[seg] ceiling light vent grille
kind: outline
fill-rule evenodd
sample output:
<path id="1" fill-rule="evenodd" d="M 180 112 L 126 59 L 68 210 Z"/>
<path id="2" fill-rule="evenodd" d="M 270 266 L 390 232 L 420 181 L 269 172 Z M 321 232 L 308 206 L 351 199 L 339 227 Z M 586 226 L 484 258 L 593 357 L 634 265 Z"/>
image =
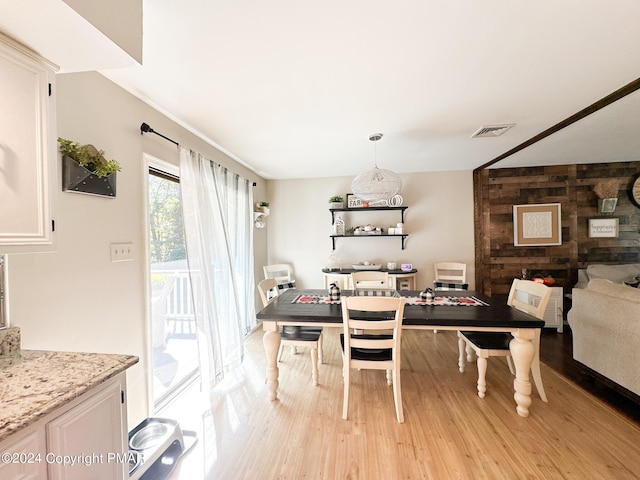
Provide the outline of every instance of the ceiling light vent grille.
<path id="1" fill-rule="evenodd" d="M 504 124 L 502 125 L 495 125 L 483 126 L 479 128 L 476 132 L 471 135 L 471 138 L 492 137 L 496 137 L 501 135 L 516 124 Z"/>

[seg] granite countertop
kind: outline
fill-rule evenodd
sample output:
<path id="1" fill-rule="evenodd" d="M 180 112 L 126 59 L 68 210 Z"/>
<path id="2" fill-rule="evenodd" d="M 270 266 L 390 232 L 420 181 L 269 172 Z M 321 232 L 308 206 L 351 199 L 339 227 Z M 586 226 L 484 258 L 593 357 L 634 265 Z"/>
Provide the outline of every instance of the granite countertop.
<path id="1" fill-rule="evenodd" d="M 0 441 L 81 395 L 137 363 L 138 357 L 129 355 L 44 351 L 21 350 L 19 354 L 11 357 L 0 358 Z"/>

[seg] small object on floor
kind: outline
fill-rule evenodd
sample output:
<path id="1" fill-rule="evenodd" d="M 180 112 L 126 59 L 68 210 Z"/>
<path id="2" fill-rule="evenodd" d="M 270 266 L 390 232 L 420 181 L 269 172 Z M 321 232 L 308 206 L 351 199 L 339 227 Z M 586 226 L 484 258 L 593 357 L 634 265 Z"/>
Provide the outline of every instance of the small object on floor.
<path id="1" fill-rule="evenodd" d="M 193 431 L 182 430 L 177 421 L 171 419 L 152 417 L 146 419 L 129 432 L 130 464 L 129 474 L 130 480 L 164 480 L 169 476 L 182 456 L 190 450 L 197 441 L 197 434 Z"/>

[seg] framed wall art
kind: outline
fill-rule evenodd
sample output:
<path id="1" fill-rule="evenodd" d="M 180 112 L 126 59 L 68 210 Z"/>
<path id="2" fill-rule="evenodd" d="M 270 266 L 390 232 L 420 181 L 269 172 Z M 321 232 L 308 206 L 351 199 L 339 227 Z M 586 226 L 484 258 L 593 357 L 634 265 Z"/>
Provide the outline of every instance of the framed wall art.
<path id="1" fill-rule="evenodd" d="M 561 245 L 562 241 L 561 236 L 561 207 L 560 203 L 544 204 L 513 205 L 514 241 L 514 246 L 542 246 Z"/>
<path id="2" fill-rule="evenodd" d="M 619 222 L 617 217 L 615 218 L 593 218 L 589 219 L 589 238 L 618 238 Z"/>

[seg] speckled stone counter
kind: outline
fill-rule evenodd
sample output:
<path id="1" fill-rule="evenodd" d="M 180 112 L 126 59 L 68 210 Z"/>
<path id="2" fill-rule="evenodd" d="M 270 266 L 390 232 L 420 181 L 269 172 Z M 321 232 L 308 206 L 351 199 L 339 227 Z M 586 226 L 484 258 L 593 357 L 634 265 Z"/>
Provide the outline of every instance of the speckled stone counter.
<path id="1" fill-rule="evenodd" d="M 33 423 L 43 416 L 51 412 L 137 363 L 139 357 L 126 355 L 22 350 L 19 355 L 0 359 L 0 442 L 9 435 Z"/>

